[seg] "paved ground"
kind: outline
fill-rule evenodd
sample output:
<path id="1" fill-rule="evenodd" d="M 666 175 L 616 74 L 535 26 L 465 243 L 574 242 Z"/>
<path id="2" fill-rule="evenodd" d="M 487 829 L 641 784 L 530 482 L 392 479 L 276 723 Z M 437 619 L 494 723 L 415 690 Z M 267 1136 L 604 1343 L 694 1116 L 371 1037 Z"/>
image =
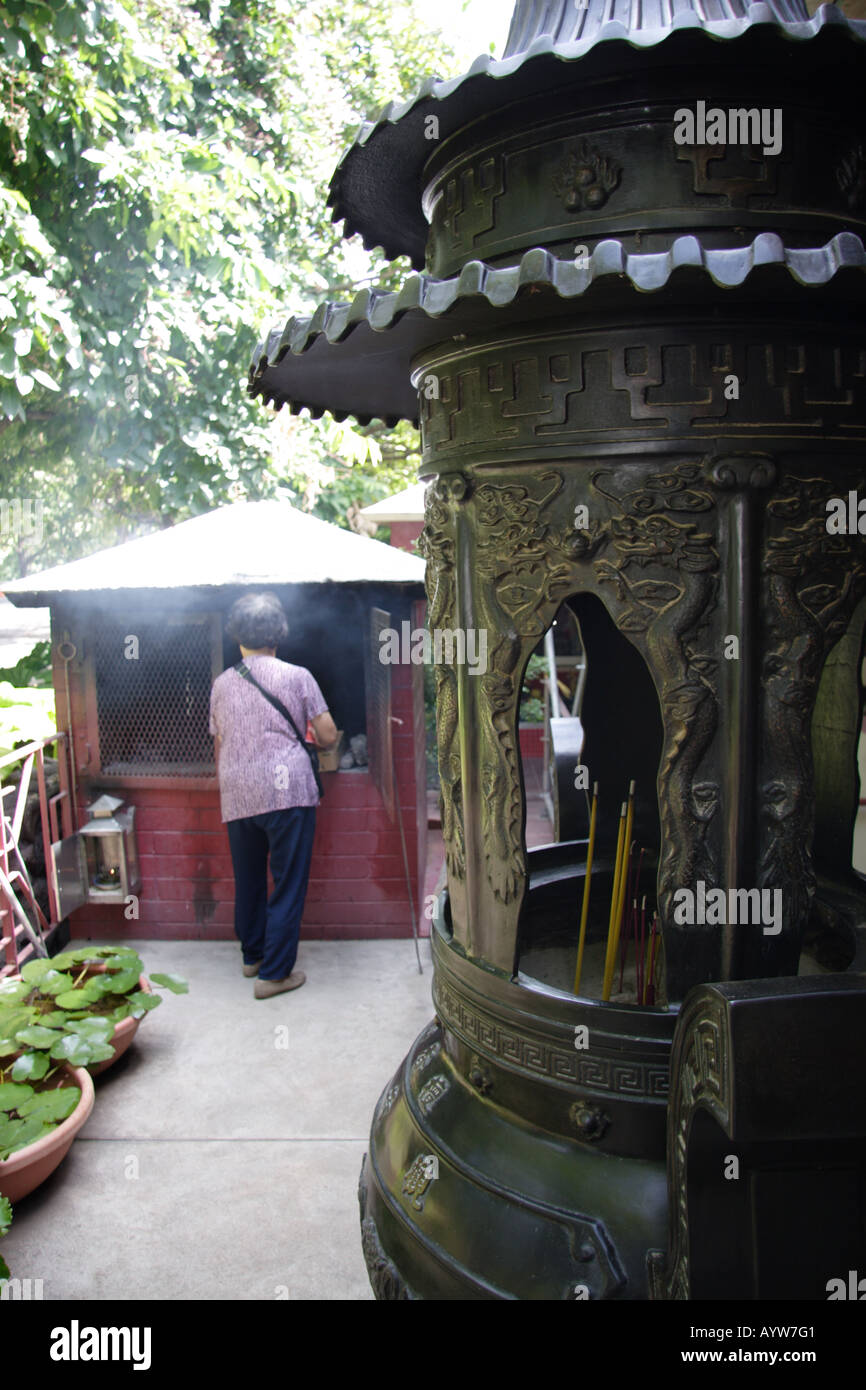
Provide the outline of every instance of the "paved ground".
<path id="1" fill-rule="evenodd" d="M 299 1299 L 372 1300 L 361 1251 L 356 1190 L 375 1102 L 416 1036 L 432 1017 L 429 941 L 420 943 L 424 975 L 419 976 L 412 940 L 326 943 L 302 940 L 299 963 L 309 977 L 301 991 L 256 1002 L 235 943 L 136 942 L 147 971 L 171 971 L 188 978 L 190 994 L 173 996 L 143 1022 L 130 1052 L 96 1083 L 97 1101 L 88 1123 L 53 1177 L 18 1206 L 2 1251 L 15 1278 L 42 1279 L 44 1299 Z M 548 842 L 553 834 L 540 802 L 531 797 L 527 829 L 530 844 Z M 431 831 L 427 892 L 435 891 L 444 857 L 440 832 Z"/>
<path id="2" fill-rule="evenodd" d="M 137 942 L 146 970 L 178 972 L 190 982 L 188 996 L 167 995 L 164 1004 L 144 1020 L 130 1052 L 96 1082 L 97 1100 L 91 1117 L 60 1168 L 41 1188 L 19 1203 L 2 1251 L 14 1277 L 42 1279 L 44 1299 L 372 1299 L 361 1252 L 356 1188 L 375 1103 L 414 1038 L 432 1017 L 429 942 L 421 942 L 424 975 L 419 977 L 412 941 L 302 943 L 298 962 L 309 977 L 301 991 L 256 1002 L 234 943 Z"/>
<path id="3" fill-rule="evenodd" d="M 299 961 L 309 980 L 300 992 L 255 1002 L 234 943 L 138 942 L 147 970 L 179 972 L 190 981 L 189 996 L 167 996 L 164 1005 L 144 1021 L 131 1052 L 96 1083 L 97 1102 L 89 1122 L 54 1177 L 19 1205 L 2 1249 L 15 1277 L 43 1280 L 44 1299 L 316 1299 L 360 1301 L 372 1299 L 360 1248 L 356 1186 L 375 1102 L 414 1038 L 432 1017 L 429 942 L 420 945 L 425 974 L 418 976 L 412 941 L 302 942 Z M 549 825 L 539 803 L 530 806 L 528 842 L 549 842 Z M 866 871 L 866 808 L 861 809 L 855 839 L 855 864 Z"/>

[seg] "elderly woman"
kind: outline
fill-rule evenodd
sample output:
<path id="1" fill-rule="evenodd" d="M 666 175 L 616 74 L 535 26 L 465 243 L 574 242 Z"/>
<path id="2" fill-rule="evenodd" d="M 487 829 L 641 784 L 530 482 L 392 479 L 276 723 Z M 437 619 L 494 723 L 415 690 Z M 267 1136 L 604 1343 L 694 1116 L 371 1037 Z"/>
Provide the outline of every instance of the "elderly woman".
<path id="1" fill-rule="evenodd" d="M 231 607 L 226 624 L 227 634 L 237 642 L 251 681 L 235 667 L 225 670 L 212 685 L 209 730 L 214 737 L 222 817 L 227 826 L 235 880 L 235 930 L 242 946 L 244 976 L 258 976 L 253 992 L 259 1000 L 299 987 L 306 979 L 304 972 L 294 969 L 312 852 L 318 791 L 310 756 L 285 717 L 268 700 L 273 696 L 288 710 L 301 736 L 311 724 L 318 747 L 329 748 L 336 742 L 337 731 L 319 687 L 308 670 L 276 659 L 276 648 L 289 632 L 285 614 L 275 594 L 246 594 Z M 270 899 L 267 894 L 268 857 L 274 886 Z"/>

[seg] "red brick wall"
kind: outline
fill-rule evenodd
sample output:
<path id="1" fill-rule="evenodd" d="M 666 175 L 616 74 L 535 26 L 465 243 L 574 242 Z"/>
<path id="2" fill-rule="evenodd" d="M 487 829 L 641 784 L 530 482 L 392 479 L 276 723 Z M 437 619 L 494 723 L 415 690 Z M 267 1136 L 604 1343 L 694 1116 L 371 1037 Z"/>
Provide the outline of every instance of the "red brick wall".
<path id="1" fill-rule="evenodd" d="M 192 791 L 182 788 L 146 788 L 135 786 L 124 790 L 112 787 L 112 794 L 122 795 L 136 810 L 136 840 L 139 854 L 142 884 L 139 897 L 139 919 L 126 921 L 121 905 L 87 905 L 72 914 L 70 924 L 72 937 L 107 937 L 204 938 L 221 939 L 232 935 L 233 907 L 233 878 L 226 833 L 220 821 L 218 791 Z"/>
<path id="2" fill-rule="evenodd" d="M 193 790 L 176 781 L 172 786 L 112 785 L 111 792 L 136 807 L 136 834 L 142 878 L 138 919 L 126 920 L 122 905 L 85 905 L 70 916 L 71 935 L 77 938 L 233 939 L 234 884 L 227 835 L 220 818 L 216 781 L 210 789 Z M 316 837 L 302 932 L 309 939 L 400 937 L 411 935 L 411 919 L 399 827 L 390 823 L 379 793 L 365 769 L 323 774 L 326 796 L 318 811 Z M 426 800 L 424 790 L 423 670 L 419 666 L 392 666 L 392 714 L 404 722 L 393 726 L 397 777 L 414 902 L 419 916 L 426 855 Z M 80 788 L 81 824 L 85 819 L 83 808 L 93 793 Z M 85 729 L 79 724 L 80 752 Z"/>
<path id="3" fill-rule="evenodd" d="M 70 923 L 72 937 L 215 939 L 232 939 L 234 886 L 227 834 L 220 819 L 218 792 L 133 787 L 124 794 L 136 811 L 136 834 L 141 871 L 138 920 L 126 920 L 120 905 L 88 905 L 71 914 Z M 390 825 L 379 794 L 366 770 L 324 774 L 326 798 L 319 809 L 311 874 L 302 930 L 309 939 L 410 936 L 411 922 L 398 826 Z M 417 905 L 419 890 L 417 817 L 414 778 L 400 787 L 413 892 Z M 413 764 L 398 745 L 398 769 L 411 770 Z"/>

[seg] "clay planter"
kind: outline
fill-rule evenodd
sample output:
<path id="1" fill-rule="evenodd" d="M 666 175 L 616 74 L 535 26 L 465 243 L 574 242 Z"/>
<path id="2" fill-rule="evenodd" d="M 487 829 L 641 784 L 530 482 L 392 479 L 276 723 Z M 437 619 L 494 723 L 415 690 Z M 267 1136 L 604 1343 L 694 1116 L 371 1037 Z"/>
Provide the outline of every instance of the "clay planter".
<path id="1" fill-rule="evenodd" d="M 114 1048 L 113 1056 L 87 1068 L 91 1076 L 96 1076 L 108 1069 L 123 1055 L 132 1042 L 141 1020 L 128 1016 L 116 1024 L 111 1040 L 111 1044 Z M 143 992 L 152 993 L 152 988 L 146 976 L 141 975 L 139 979 L 139 987 Z M 105 973 L 105 965 L 99 965 L 87 970 L 88 977 L 93 974 Z"/>
<path id="2" fill-rule="evenodd" d="M 14 1204 L 38 1187 L 59 1165 L 66 1155 L 74 1139 L 89 1117 L 94 1104 L 94 1089 L 91 1077 L 85 1068 L 64 1068 L 68 1083 L 77 1085 L 81 1091 L 81 1097 L 76 1109 L 49 1134 L 16 1152 L 7 1159 L 0 1161 L 0 1194 L 6 1197 Z"/>
<path id="3" fill-rule="evenodd" d="M 95 1076 L 110 1068 L 128 1048 L 132 1042 L 141 1020 L 128 1016 L 116 1024 L 111 1040 L 114 1051 L 113 1056 L 87 1068 L 90 1075 Z M 146 976 L 142 974 L 139 978 L 139 989 L 147 993 L 153 993 L 152 987 Z M 105 965 L 96 963 L 87 970 L 85 979 L 92 975 L 105 973 Z M 10 980 L 18 980 L 21 976 L 9 976 Z"/>

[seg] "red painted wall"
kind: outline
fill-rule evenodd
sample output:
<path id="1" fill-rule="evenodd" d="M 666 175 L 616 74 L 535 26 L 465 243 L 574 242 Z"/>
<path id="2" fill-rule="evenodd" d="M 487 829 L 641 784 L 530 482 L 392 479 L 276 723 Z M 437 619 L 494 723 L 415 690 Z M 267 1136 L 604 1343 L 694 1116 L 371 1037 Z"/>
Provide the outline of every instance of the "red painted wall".
<path id="1" fill-rule="evenodd" d="M 423 528 L 423 521 L 413 521 L 409 522 L 390 522 L 390 545 L 401 548 L 412 553 L 418 553 L 415 543 Z"/>
<path id="2" fill-rule="evenodd" d="M 519 739 L 521 754 L 524 759 L 543 758 L 544 754 L 544 724 L 535 725 L 521 725 L 519 729 Z"/>

